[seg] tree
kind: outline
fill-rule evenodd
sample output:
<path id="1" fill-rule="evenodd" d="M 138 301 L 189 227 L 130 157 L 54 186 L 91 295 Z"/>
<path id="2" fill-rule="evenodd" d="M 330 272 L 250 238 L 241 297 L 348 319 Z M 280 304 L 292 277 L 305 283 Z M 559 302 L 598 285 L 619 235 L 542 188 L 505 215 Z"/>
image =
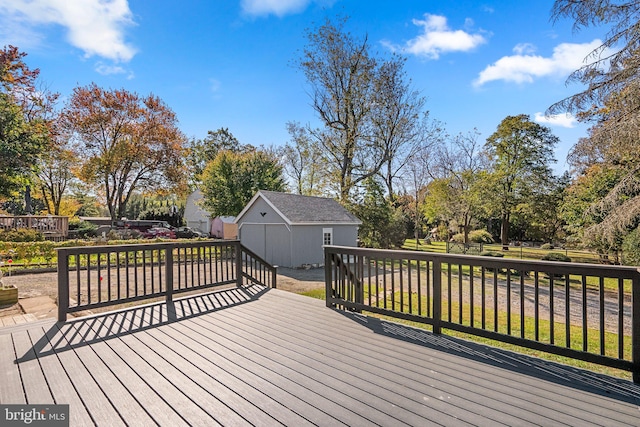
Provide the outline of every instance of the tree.
<path id="1" fill-rule="evenodd" d="M 358 232 L 359 239 L 364 246 L 372 248 L 390 248 L 396 246 L 400 246 L 404 241 L 406 237 L 406 219 L 402 213 L 401 209 L 395 209 L 388 199 L 384 197 L 383 185 L 376 181 L 375 177 L 371 177 L 364 182 L 364 193 L 362 199 L 359 203 L 351 205 L 350 208 L 354 213 L 362 222 Z"/>
<path id="2" fill-rule="evenodd" d="M 63 112 L 64 121 L 75 142 L 75 153 L 80 163 L 80 178 L 86 183 L 99 185 L 112 219 L 123 218 L 130 197 L 137 189 L 163 191 L 179 189 L 183 181 L 182 153 L 184 137 L 178 128 L 175 113 L 154 94 L 143 97 L 125 90 L 104 90 L 94 83 L 86 87 L 76 87 Z"/>
<path id="3" fill-rule="evenodd" d="M 488 183 L 495 193 L 496 209 L 501 221 L 501 241 L 504 251 L 508 249 L 511 214 L 521 202 L 536 193 L 539 189 L 546 188 L 552 174 L 549 164 L 556 161 L 553 157 L 553 149 L 559 139 L 552 134 L 550 129 L 531 121 L 528 115 L 507 116 L 499 125 L 496 131 L 487 140 L 485 147 L 486 154 L 491 163 L 491 172 Z"/>
<path id="4" fill-rule="evenodd" d="M 230 132 L 228 128 L 221 128 L 215 131 L 208 131 L 206 137 L 201 140 L 192 140 L 186 152 L 186 161 L 189 172 L 189 178 L 193 187 L 197 187 L 200 182 L 201 175 L 208 162 L 212 161 L 221 150 L 228 150 L 236 152 L 251 149 L 254 147 L 241 145 L 237 138 Z"/>
<path id="5" fill-rule="evenodd" d="M 60 215 L 60 209 L 62 201 L 70 185 L 75 178 L 74 171 L 77 160 L 73 151 L 63 146 L 55 146 L 49 151 L 41 155 L 39 169 L 37 175 L 37 180 L 42 197 L 49 214 Z"/>
<path id="6" fill-rule="evenodd" d="M 27 180 L 36 169 L 38 157 L 48 143 L 47 129 L 37 124 L 26 122 L 19 106 L 6 94 L 0 92 L 0 197 L 7 197 L 22 188 Z"/>
<path id="7" fill-rule="evenodd" d="M 44 91 L 37 92 L 35 84 L 39 73 L 38 69 L 30 70 L 23 59 L 26 55 L 13 46 L 8 46 L 0 50 L 0 197 L 6 197 L 28 185 L 29 181 L 36 170 L 38 156 L 45 151 L 49 143 L 49 129 L 46 115 L 50 110 L 51 104 L 57 96 Z M 30 207 L 28 202 L 25 210 L 30 213 Z"/>
<path id="8" fill-rule="evenodd" d="M 322 129 L 307 129 L 321 147 L 340 201 L 346 204 L 354 194 L 355 189 L 368 178 L 380 173 L 382 166 L 387 165 L 383 175 L 389 191 L 393 194 L 393 185 L 399 170 L 403 167 L 410 151 L 406 146 L 417 141 L 421 133 L 420 124 L 425 116 L 422 110 L 424 99 L 418 92 L 411 89 L 403 69 L 405 60 L 396 54 L 386 59 L 374 57 L 367 37 L 357 38 L 344 31 L 345 19 L 335 24 L 328 20 L 322 26 L 307 32 L 308 43 L 298 63 L 311 87 L 312 105 L 322 123 Z"/>
<path id="9" fill-rule="evenodd" d="M 640 156 L 637 148 L 640 141 L 638 130 L 640 123 L 640 21 L 640 3 L 633 1 L 584 1 L 556 0 L 552 13 L 555 20 L 564 17 L 573 18 L 575 30 L 591 26 L 606 25 L 609 29 L 602 44 L 588 56 L 593 61 L 573 73 L 569 80 L 578 81 L 588 86 L 585 90 L 550 107 L 551 112 L 562 110 L 575 111 L 581 120 L 593 122 L 588 137 L 581 139 L 571 151 L 569 160 L 579 174 L 577 188 L 589 188 L 583 184 L 586 178 L 602 178 L 606 185 L 600 187 L 600 197 L 590 200 L 591 205 L 582 212 L 589 221 L 583 221 L 582 238 L 602 251 L 609 250 L 617 252 L 625 235 L 636 228 L 640 218 Z"/>
<path id="10" fill-rule="evenodd" d="M 414 238 L 416 242 L 416 249 L 417 249 L 424 221 L 424 216 L 422 208 L 427 192 L 426 187 L 431 178 L 428 172 L 428 166 L 429 157 L 427 149 L 423 149 L 414 154 L 409 160 L 407 164 L 404 179 L 405 184 L 407 184 L 408 190 L 405 187 L 405 192 L 410 193 L 412 197 L 409 206 L 413 223 Z"/>
<path id="11" fill-rule="evenodd" d="M 291 141 L 282 148 L 281 153 L 284 173 L 293 181 L 297 194 L 314 196 L 323 194 L 327 178 L 326 163 L 319 146 L 310 136 L 306 129 L 296 122 L 288 122 L 287 129 L 291 137 Z"/>
<path id="12" fill-rule="evenodd" d="M 360 154 L 368 157 L 373 154 L 365 142 L 367 119 L 372 106 L 373 79 L 377 61 L 370 56 L 368 38 L 360 40 L 343 31 L 344 20 L 336 26 L 328 20 L 316 30 L 307 32 L 308 43 L 299 61 L 299 65 L 311 86 L 312 105 L 326 129 L 315 134 L 325 151 L 337 180 L 340 199 L 344 202 L 348 201 L 350 192 L 357 183 L 376 173 L 381 163 L 381 159 L 375 159 L 372 168 L 357 163 L 356 156 Z"/>
<path id="13" fill-rule="evenodd" d="M 556 241 L 565 234 L 563 232 L 566 224 L 565 219 L 562 213 L 562 209 L 567 195 L 566 191 L 571 182 L 571 175 L 566 171 L 561 177 L 553 177 L 547 182 L 545 188 L 538 189 L 529 200 L 520 204 L 517 214 L 523 224 L 522 239 L 527 240 L 543 241 L 551 243 Z"/>
<path id="14" fill-rule="evenodd" d="M 202 185 L 201 190 L 204 196 L 204 207 L 214 216 L 237 216 L 258 190 L 285 191 L 285 184 L 281 165 L 278 162 L 277 156 L 273 152 L 255 149 L 247 152 L 236 152 L 228 150 L 223 150 L 219 152 L 214 160 L 208 163 L 202 174 Z"/>
<path id="15" fill-rule="evenodd" d="M 618 93 L 638 80 L 640 69 L 640 27 L 638 23 L 640 16 L 640 5 L 637 1 L 591 0 L 580 1 L 572 0 L 556 0 L 552 10 L 552 18 L 556 21 L 564 17 L 574 18 L 574 31 L 591 26 L 605 25 L 610 28 L 601 45 L 591 52 L 587 58 L 591 61 L 571 74 L 568 80 L 583 83 L 588 87 L 584 90 L 551 106 L 549 112 L 566 111 L 588 111 L 601 105 L 613 94 Z"/>
<path id="16" fill-rule="evenodd" d="M 420 142 L 424 141 L 428 144 L 435 134 L 439 134 L 441 130 L 437 123 L 429 126 L 428 113 L 423 111 L 426 100 L 418 91 L 412 90 L 404 69 L 405 58 L 394 56 L 379 67 L 375 76 L 371 115 L 371 126 L 374 145 L 381 150 L 383 163 L 380 173 L 384 180 L 389 198 L 393 202 L 395 198 L 394 184 L 401 172 L 422 147 Z"/>
<path id="17" fill-rule="evenodd" d="M 441 214 L 445 212 L 447 219 L 453 219 L 462 229 L 464 237 L 464 243 L 468 243 L 472 223 L 486 208 L 484 193 L 485 187 L 483 180 L 485 166 L 478 145 L 479 132 L 475 130 L 465 135 L 461 134 L 452 139 L 449 145 L 439 145 L 431 170 L 433 176 L 439 180 L 437 185 L 432 186 L 430 193 L 431 205 L 439 206 Z M 446 188 L 438 188 L 439 185 Z"/>

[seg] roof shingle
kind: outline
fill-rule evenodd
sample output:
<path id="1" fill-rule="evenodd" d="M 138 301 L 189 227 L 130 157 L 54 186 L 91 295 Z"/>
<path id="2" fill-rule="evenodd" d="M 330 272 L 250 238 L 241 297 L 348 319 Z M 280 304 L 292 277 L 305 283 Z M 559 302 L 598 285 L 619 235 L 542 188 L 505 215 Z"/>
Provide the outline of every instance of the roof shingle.
<path id="1" fill-rule="evenodd" d="M 306 196 L 294 194 L 260 190 L 260 194 L 270 203 L 292 224 L 299 223 L 311 223 L 315 222 L 322 223 L 332 222 L 337 223 L 346 223 L 361 224 L 360 220 L 348 211 L 335 200 L 330 198 Z"/>

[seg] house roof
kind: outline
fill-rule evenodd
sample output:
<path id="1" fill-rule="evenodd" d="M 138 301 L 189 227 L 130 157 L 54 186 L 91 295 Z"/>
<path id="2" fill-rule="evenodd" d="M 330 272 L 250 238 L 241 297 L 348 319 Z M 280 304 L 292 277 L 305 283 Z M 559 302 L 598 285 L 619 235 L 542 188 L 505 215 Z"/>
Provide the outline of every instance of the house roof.
<path id="1" fill-rule="evenodd" d="M 335 200 L 330 198 L 306 196 L 294 194 L 260 190 L 252 199 L 237 217 L 236 222 L 248 211 L 258 198 L 261 198 L 268 204 L 290 225 L 313 224 L 349 224 L 358 225 L 362 222 L 355 216 L 348 211 Z"/>

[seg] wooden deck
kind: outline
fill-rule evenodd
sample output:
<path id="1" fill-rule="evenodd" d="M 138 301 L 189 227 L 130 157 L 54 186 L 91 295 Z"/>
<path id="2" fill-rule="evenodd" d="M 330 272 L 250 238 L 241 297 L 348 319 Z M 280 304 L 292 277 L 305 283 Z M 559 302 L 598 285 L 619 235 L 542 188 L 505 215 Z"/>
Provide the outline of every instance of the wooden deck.
<path id="1" fill-rule="evenodd" d="M 70 404 L 71 425 L 219 425 L 356 426 L 501 425 L 640 426 L 640 386 L 624 381 L 391 323 L 326 308 L 324 302 L 277 290 L 254 287 L 221 291 L 175 301 L 173 308 L 156 304 L 59 323 L 42 321 L 0 328 L 0 403 Z"/>

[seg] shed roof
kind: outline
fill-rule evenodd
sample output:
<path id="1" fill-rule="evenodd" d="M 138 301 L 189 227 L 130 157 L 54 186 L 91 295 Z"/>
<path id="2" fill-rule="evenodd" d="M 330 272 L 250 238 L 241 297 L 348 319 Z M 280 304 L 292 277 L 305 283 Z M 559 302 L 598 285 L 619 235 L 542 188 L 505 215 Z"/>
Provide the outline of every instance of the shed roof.
<path id="1" fill-rule="evenodd" d="M 294 194 L 260 190 L 251 200 L 243 210 L 236 218 L 236 223 L 248 211 L 258 198 L 261 198 L 275 210 L 289 224 L 311 224 L 315 223 L 320 224 L 349 224 L 358 225 L 362 222 L 355 216 L 348 211 L 335 200 L 330 198 L 307 196 Z"/>

